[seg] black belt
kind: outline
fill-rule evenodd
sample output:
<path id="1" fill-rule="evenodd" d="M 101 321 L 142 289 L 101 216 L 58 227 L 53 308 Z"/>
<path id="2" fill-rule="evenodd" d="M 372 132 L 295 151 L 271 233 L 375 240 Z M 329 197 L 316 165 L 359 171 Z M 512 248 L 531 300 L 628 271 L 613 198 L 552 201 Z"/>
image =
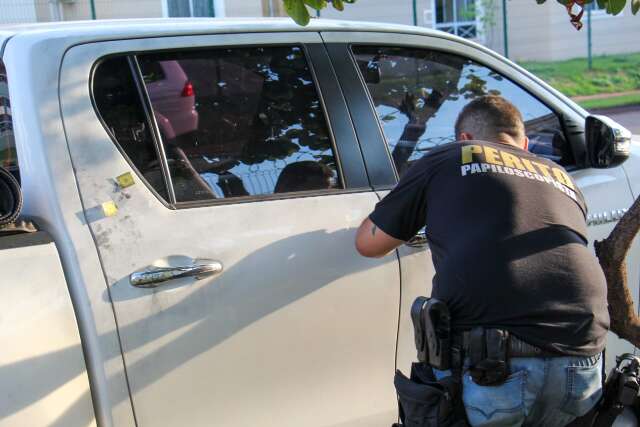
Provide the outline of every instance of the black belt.
<path id="1" fill-rule="evenodd" d="M 514 335 L 510 334 L 508 342 L 508 353 L 510 357 L 558 357 L 563 355 L 556 352 L 552 352 L 530 344 L 523 341 Z M 462 350 L 463 354 L 468 354 L 469 350 L 469 331 L 465 331 L 458 334 L 454 334 L 452 342 L 452 346 L 458 350 Z"/>

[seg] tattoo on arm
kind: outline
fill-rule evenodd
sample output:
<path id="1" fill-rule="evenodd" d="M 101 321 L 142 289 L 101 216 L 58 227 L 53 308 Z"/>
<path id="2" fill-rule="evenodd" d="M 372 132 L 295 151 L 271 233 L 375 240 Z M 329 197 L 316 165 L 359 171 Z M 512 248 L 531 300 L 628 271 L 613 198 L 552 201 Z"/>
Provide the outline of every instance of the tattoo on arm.
<path id="1" fill-rule="evenodd" d="M 377 226 L 375 225 L 373 225 L 371 229 L 371 233 L 374 237 L 377 229 Z"/>

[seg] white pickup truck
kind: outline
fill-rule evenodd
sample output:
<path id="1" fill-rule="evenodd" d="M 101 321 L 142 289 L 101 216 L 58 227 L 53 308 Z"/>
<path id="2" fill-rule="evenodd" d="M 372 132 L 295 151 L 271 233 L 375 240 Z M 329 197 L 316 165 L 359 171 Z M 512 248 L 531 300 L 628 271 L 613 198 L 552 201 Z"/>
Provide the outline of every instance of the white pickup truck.
<path id="1" fill-rule="evenodd" d="M 416 295 L 429 295 L 433 272 L 427 242 L 420 236 L 382 260 L 359 257 L 354 247 L 354 229 L 411 163 L 435 146 L 453 141 L 453 119 L 469 100 L 486 93 L 502 93 L 523 112 L 532 150 L 567 167 L 588 201 L 590 239 L 603 239 L 640 192 L 640 144 L 627 140 L 627 131 L 604 118 L 585 124 L 588 113 L 540 80 L 498 54 L 465 39 L 421 28 L 317 20 L 304 29 L 287 20 L 190 20 L 186 19 L 64 23 L 0 27 L 0 165 L 20 179 L 24 200 L 22 215 L 40 231 L 0 236 L 0 426 L 260 426 L 353 427 L 388 426 L 397 419 L 397 404 L 392 380 L 396 366 L 406 371 L 415 354 L 409 308 Z M 629 283 L 638 297 L 640 248 L 636 242 L 629 257 Z M 611 337 L 608 358 L 634 348 Z"/>

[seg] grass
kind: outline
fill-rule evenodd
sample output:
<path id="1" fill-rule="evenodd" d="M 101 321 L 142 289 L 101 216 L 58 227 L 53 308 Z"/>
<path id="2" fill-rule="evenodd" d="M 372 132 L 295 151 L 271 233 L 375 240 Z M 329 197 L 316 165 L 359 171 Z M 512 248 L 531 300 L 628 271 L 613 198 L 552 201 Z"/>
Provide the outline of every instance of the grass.
<path id="1" fill-rule="evenodd" d="M 625 95 L 596 99 L 586 100 L 578 102 L 582 107 L 588 110 L 595 109 L 615 107 L 631 105 L 640 105 L 640 94 L 629 94 Z"/>
<path id="2" fill-rule="evenodd" d="M 587 58 L 584 58 L 553 62 L 523 62 L 519 64 L 568 96 L 578 96 L 617 92 L 631 91 L 640 89 L 640 53 L 631 54 L 603 56 L 594 57 L 592 70 L 588 70 Z"/>

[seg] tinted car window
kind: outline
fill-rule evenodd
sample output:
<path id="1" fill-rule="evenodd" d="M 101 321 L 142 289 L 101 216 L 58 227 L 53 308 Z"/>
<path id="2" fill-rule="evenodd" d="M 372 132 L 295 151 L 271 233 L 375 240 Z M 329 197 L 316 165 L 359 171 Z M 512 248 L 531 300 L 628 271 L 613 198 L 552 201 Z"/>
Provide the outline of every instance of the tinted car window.
<path id="1" fill-rule="evenodd" d="M 134 81 L 129 63 L 126 57 L 116 57 L 105 60 L 98 65 L 94 74 L 93 85 L 94 98 L 98 110 L 110 134 L 131 162 L 152 188 L 156 190 L 161 197 L 167 199 L 166 188 L 162 175 L 162 171 L 148 122 L 144 113 L 143 105 Z"/>
<path id="2" fill-rule="evenodd" d="M 15 142 L 13 130 L 11 111 L 11 106 L 9 96 L 7 75 L 3 64 L 0 60 L 0 166 L 8 170 L 19 180 L 17 156 L 15 146 Z"/>
<path id="3" fill-rule="evenodd" d="M 266 195 L 291 192 L 342 188 L 337 165 L 323 110 L 303 50 L 298 47 L 256 47 L 252 48 L 230 48 L 158 53 L 137 56 L 142 74 L 147 77 L 162 69 L 163 80 L 145 79 L 146 88 L 167 157 L 177 202 Z"/>
<path id="4" fill-rule="evenodd" d="M 530 150 L 564 165 L 574 164 L 572 152 L 564 137 L 561 124 L 556 114 L 540 101 L 507 78 L 480 64 L 458 55 L 442 52 L 411 48 L 363 46 L 353 46 L 353 52 L 374 104 L 398 173 L 402 175 L 413 161 L 417 160 L 434 147 L 455 141 L 454 124 L 459 113 L 466 104 L 477 97 L 489 94 L 501 95 L 518 107 L 524 118 L 527 135 L 530 139 Z"/>
<path id="5" fill-rule="evenodd" d="M 164 71 L 160 63 L 152 63 L 145 69 L 145 73 L 143 75 L 143 79 L 145 83 L 152 83 L 161 80 L 165 79 Z"/>

